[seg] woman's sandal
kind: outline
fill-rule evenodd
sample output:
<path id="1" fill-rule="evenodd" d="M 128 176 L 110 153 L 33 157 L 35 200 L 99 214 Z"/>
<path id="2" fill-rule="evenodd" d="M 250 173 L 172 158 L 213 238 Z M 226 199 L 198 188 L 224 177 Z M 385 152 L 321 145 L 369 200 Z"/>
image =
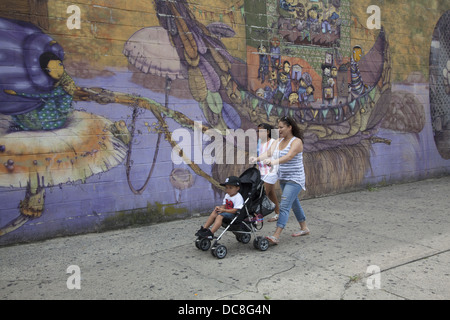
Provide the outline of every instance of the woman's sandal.
<path id="1" fill-rule="evenodd" d="M 296 237 L 305 236 L 310 234 L 310 230 L 308 229 L 304 230 L 300 230 L 299 232 L 292 234 L 292 237 Z"/>
<path id="2" fill-rule="evenodd" d="M 279 216 L 277 213 L 276 215 L 268 220 L 268 222 L 273 222 L 278 221 Z"/>
<path id="3" fill-rule="evenodd" d="M 273 236 L 266 236 L 265 238 L 271 243 L 277 245 L 279 244 L 279 239 Z"/>

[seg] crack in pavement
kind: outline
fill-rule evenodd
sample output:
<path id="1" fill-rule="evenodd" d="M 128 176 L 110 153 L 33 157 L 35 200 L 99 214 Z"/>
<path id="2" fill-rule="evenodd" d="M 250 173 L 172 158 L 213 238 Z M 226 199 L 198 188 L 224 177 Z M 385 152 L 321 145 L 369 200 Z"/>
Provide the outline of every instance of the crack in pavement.
<path id="1" fill-rule="evenodd" d="M 384 273 L 418 262 L 437 256 L 450 252 L 450 248 L 445 250 L 442 250 L 438 252 L 420 257 L 403 263 L 399 264 L 380 270 L 380 272 L 367 275 L 367 273 L 362 274 L 358 274 L 351 276 L 349 280 L 345 283 L 343 291 L 340 298 L 343 300 L 346 293 L 354 284 L 359 283 L 363 283 L 369 279 L 372 276 L 376 274 L 382 275 Z M 385 289 L 379 289 L 387 293 L 395 296 L 405 300 L 409 300 L 409 298 L 400 295 L 392 292 Z M 399 280 L 403 280 L 400 277 Z"/>

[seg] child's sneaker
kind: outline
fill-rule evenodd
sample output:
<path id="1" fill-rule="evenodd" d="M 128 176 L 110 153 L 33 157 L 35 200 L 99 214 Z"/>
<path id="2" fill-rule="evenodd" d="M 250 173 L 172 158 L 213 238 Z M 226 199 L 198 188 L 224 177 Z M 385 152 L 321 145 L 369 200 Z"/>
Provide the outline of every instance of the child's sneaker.
<path id="1" fill-rule="evenodd" d="M 212 240 L 214 238 L 214 234 L 212 233 L 210 229 L 205 229 L 201 232 L 199 232 L 199 236 L 207 239 Z"/>
<path id="2" fill-rule="evenodd" d="M 201 235 L 201 233 L 203 233 L 208 229 L 205 229 L 202 225 L 201 228 L 195 233 L 195 237 L 196 235 L 197 237 Z"/>

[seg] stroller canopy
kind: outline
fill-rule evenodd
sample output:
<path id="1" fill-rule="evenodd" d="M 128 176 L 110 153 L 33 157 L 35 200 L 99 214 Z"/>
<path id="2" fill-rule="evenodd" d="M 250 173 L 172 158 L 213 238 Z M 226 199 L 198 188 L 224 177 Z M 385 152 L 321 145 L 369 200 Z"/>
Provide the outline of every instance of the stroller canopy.
<path id="1" fill-rule="evenodd" d="M 260 172 L 256 167 L 252 167 L 243 172 L 239 178 L 240 178 L 241 186 L 239 191 L 242 196 L 244 198 L 244 202 L 246 200 L 251 196 L 255 196 L 260 189 L 262 185 L 262 182 Z"/>

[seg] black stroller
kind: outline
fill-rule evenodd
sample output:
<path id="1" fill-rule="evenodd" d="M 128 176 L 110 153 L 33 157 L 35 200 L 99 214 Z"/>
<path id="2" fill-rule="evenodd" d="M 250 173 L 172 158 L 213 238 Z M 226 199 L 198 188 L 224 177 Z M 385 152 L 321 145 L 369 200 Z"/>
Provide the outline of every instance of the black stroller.
<path id="1" fill-rule="evenodd" d="M 275 205 L 268 198 L 265 193 L 264 186 L 264 182 L 261 178 L 260 171 L 254 166 L 245 171 L 240 177 L 241 186 L 239 191 L 244 199 L 244 206 L 236 214 L 232 220 L 224 219 L 222 225 L 225 230 L 216 238 L 212 240 L 202 237 L 198 237 L 195 242 L 196 247 L 203 251 L 211 250 L 212 255 L 222 260 L 227 254 L 227 247 L 219 243 L 219 241 L 227 231 L 231 231 L 239 242 L 246 244 L 250 242 L 252 234 L 255 236 L 253 243 L 254 247 L 262 251 L 266 251 L 269 246 L 268 240 L 260 236 L 256 236 L 256 232 L 262 229 L 264 217 L 273 212 Z"/>

